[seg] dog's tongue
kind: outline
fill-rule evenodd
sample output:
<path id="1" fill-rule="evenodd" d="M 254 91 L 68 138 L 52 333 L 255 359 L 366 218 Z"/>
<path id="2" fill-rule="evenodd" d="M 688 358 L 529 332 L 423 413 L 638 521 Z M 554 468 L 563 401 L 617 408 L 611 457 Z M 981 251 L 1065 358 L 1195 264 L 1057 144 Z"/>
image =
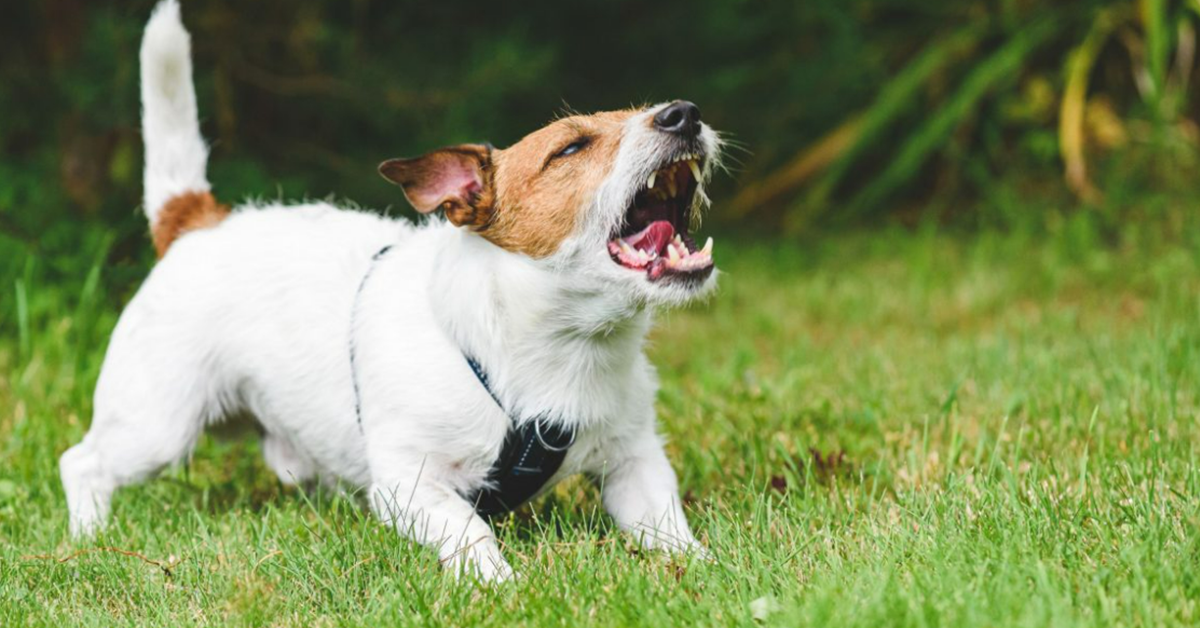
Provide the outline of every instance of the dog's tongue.
<path id="1" fill-rule="evenodd" d="M 675 233 L 673 225 L 667 220 L 653 222 L 641 231 L 628 237 L 614 239 L 608 243 L 609 253 L 623 266 L 633 269 L 648 269 L 652 279 L 658 277 L 668 270 L 678 272 L 691 272 L 705 269 L 712 266 L 712 238 L 708 239 L 704 247 L 698 250 L 693 250 L 689 247 L 694 246 Z"/>
<path id="2" fill-rule="evenodd" d="M 674 226 L 668 221 L 660 220 L 652 223 L 643 231 L 624 239 L 627 244 L 636 250 L 661 254 L 667 244 L 675 234 Z"/>

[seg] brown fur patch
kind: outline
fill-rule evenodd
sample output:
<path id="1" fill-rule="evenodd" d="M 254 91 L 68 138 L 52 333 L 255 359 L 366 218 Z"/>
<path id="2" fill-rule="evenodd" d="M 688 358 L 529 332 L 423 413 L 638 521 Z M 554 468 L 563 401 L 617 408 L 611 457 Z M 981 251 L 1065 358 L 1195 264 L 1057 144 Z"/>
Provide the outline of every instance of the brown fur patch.
<path id="1" fill-rule="evenodd" d="M 418 211 L 425 214 L 441 207 L 451 224 L 469 228 L 502 248 L 537 258 L 549 256 L 576 230 L 598 189 L 613 168 L 628 119 L 640 112 L 633 109 L 562 118 L 532 133 L 507 149 L 495 150 L 486 145 L 466 144 L 443 148 L 415 158 L 387 160 L 378 169 L 385 178 L 401 186 L 409 203 Z M 577 142 L 586 142 L 574 154 L 560 155 L 565 147 Z"/>
<path id="2" fill-rule="evenodd" d="M 494 215 L 488 223 L 477 230 L 482 236 L 505 249 L 538 258 L 550 255 L 575 231 L 600 185 L 612 170 L 623 135 L 624 123 L 639 111 L 624 110 L 563 118 L 530 134 L 509 148 L 493 152 L 493 179 L 496 193 Z M 554 155 L 570 144 L 584 138 L 588 140 L 587 145 L 574 154 L 554 159 Z"/>
<path id="3" fill-rule="evenodd" d="M 172 243 L 181 236 L 190 231 L 212 227 L 221 222 L 230 212 L 229 207 L 218 203 L 210 192 L 185 192 L 170 198 L 160 210 L 152 227 L 153 242 L 159 258 L 163 257 Z"/>

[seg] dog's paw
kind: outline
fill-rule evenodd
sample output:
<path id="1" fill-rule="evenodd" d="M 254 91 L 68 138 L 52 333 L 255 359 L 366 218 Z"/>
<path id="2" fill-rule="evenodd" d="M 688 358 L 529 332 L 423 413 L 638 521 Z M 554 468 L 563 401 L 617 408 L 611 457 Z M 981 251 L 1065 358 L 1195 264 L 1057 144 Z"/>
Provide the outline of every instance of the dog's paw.
<path id="1" fill-rule="evenodd" d="M 489 586 L 493 586 L 518 579 L 517 574 L 507 562 L 500 555 L 488 556 L 480 556 L 470 552 L 464 552 L 443 563 L 445 569 L 459 581 L 468 581 Z"/>
<path id="2" fill-rule="evenodd" d="M 480 565 L 477 572 L 479 581 L 490 586 L 494 586 L 519 579 L 518 575 L 507 562 L 502 559 L 498 562 L 486 561 Z"/>
<path id="3" fill-rule="evenodd" d="M 714 554 L 706 547 L 697 541 L 689 546 L 685 551 L 690 557 L 710 563 L 716 563 L 717 560 Z"/>

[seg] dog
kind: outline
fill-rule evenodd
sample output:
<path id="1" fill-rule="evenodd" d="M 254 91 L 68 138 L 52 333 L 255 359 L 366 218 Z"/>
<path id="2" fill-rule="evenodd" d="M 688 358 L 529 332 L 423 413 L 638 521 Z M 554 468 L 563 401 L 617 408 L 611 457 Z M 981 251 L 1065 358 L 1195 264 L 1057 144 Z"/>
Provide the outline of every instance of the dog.
<path id="1" fill-rule="evenodd" d="M 446 147 L 418 157 L 385 161 L 379 169 L 425 217 L 419 224 L 323 203 L 246 205 L 232 210 L 215 200 L 206 173 L 208 149 L 200 133 L 187 32 L 176 0 L 163 0 L 148 20 L 140 51 L 145 160 L 144 207 L 159 260 L 117 321 L 97 383 L 91 429 L 59 462 L 72 535 L 86 537 L 106 524 L 113 492 L 187 458 L 204 429 L 229 417 L 250 415 L 261 427 L 264 462 L 285 483 L 333 482 L 363 490 L 373 513 L 399 533 L 435 549 L 445 568 L 490 582 L 512 577 L 487 518 L 515 508 L 573 474 L 586 474 L 600 487 L 604 509 L 646 548 L 707 554 L 686 523 L 675 476 L 655 427 L 656 372 L 643 352 L 654 311 L 705 297 L 716 287 L 711 238 L 699 247 L 691 235 L 692 223 L 708 202 L 703 189 L 720 158 L 721 139 L 686 101 L 557 119 L 504 150 L 477 143 Z"/>

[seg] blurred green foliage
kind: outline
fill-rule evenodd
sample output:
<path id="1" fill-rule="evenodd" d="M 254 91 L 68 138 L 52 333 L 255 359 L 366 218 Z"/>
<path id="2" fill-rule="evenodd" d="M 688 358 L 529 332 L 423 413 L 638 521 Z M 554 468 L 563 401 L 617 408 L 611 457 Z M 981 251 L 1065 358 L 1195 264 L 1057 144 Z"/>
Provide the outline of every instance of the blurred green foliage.
<path id="1" fill-rule="evenodd" d="M 1196 29 L 1200 0 L 1047 1 L 831 0 L 772 2 L 761 0 L 524 2 L 517 4 L 349 0 L 183 0 L 185 21 L 192 32 L 203 130 L 214 146 L 209 173 L 221 198 L 335 196 L 382 209 L 403 204 L 397 192 L 374 173 L 378 161 L 461 141 L 513 142 L 565 109 L 592 111 L 683 97 L 699 103 L 707 120 L 731 139 L 732 176 L 719 180 L 710 226 L 794 233 L 825 226 L 931 219 L 972 227 L 1052 229 L 1064 219 L 1046 206 L 1094 213 L 1100 230 L 1112 233 L 1151 217 L 1170 238 L 1186 227 L 1197 169 Z M 58 275 L 83 277 L 100 249 L 115 277 L 139 277 L 151 256 L 139 211 L 141 146 L 138 128 L 137 47 L 152 1 L 45 0 L 3 4 L 0 17 L 0 264 L 22 264 L 31 251 Z M 1076 161 L 1086 169 L 1063 178 Z"/>

